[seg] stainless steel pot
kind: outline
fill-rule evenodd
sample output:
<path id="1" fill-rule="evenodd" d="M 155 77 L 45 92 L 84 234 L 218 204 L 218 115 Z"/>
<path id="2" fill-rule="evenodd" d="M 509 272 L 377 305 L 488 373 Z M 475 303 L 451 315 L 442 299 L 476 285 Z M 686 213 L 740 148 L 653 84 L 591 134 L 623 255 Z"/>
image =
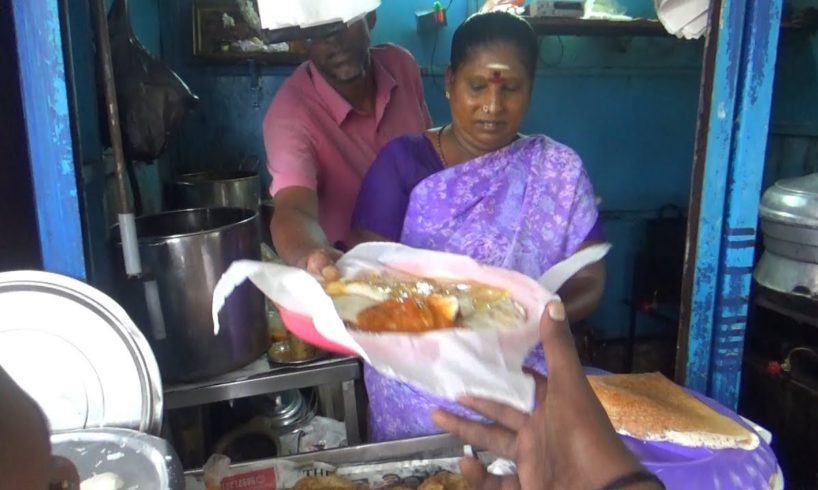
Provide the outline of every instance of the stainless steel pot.
<path id="1" fill-rule="evenodd" d="M 802 177 L 782 180 L 773 185 L 764 193 L 760 207 L 761 228 L 764 238 L 765 250 L 754 272 L 754 277 L 759 284 L 776 292 L 806 297 L 818 300 L 818 173 Z"/>
<path id="2" fill-rule="evenodd" d="M 203 208 L 214 207 L 236 207 L 254 210 L 258 210 L 260 198 L 260 186 L 258 174 L 254 172 L 214 170 L 210 171 L 180 175 L 175 178 L 172 186 L 170 199 L 175 209 Z"/>
<path id="3" fill-rule="evenodd" d="M 165 382 L 188 381 L 215 376 L 243 366 L 258 358 L 269 346 L 271 341 L 267 333 L 263 295 L 249 282 L 242 285 L 230 296 L 220 314 L 221 331 L 214 336 L 211 315 L 212 292 L 218 280 L 232 262 L 239 259 L 260 260 L 260 245 L 256 212 L 237 208 L 211 208 L 176 211 L 141 217 L 136 220 L 140 253 L 146 277 L 156 278 L 159 288 L 164 328 L 149 320 L 140 282 L 125 279 L 120 253 L 114 255 L 119 259 L 120 300 L 146 335 L 155 353 Z"/>

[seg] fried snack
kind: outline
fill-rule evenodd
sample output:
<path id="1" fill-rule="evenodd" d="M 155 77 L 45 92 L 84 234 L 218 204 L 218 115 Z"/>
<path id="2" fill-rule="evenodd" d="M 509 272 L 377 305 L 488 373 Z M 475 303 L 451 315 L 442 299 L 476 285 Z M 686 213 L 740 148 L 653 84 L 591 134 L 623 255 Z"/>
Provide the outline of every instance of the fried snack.
<path id="1" fill-rule="evenodd" d="M 418 333 L 455 327 L 461 327 L 481 329 L 513 327 L 525 318 L 525 309 L 511 298 L 509 291 L 480 283 L 429 279 L 421 277 L 390 273 L 386 274 L 373 274 L 353 279 L 328 282 L 323 287 L 332 300 L 340 317 L 349 327 L 370 332 L 389 332 Z"/>
<path id="2" fill-rule="evenodd" d="M 470 487 L 468 483 L 462 475 L 455 474 L 448 472 L 442 472 L 426 479 L 418 488 L 418 490 L 470 490 Z"/>
<path id="3" fill-rule="evenodd" d="M 360 330 L 374 332 L 394 332 L 417 333 L 454 327 L 458 306 L 456 298 L 437 295 L 431 295 L 426 297 L 415 297 L 403 299 L 390 299 L 367 308 L 357 315 L 356 328 Z"/>
<path id="4" fill-rule="evenodd" d="M 316 476 L 301 478 L 292 490 L 355 490 L 360 487 L 354 482 L 341 476 L 335 475 L 326 475 L 324 476 Z"/>
<path id="5" fill-rule="evenodd" d="M 688 447 L 703 447 L 713 449 L 737 448 L 751 450 L 759 445 L 759 437 L 735 421 L 717 412 L 659 373 L 633 374 L 588 376 L 590 384 L 606 411 L 616 431 L 621 434 L 648 441 L 665 441 Z"/>

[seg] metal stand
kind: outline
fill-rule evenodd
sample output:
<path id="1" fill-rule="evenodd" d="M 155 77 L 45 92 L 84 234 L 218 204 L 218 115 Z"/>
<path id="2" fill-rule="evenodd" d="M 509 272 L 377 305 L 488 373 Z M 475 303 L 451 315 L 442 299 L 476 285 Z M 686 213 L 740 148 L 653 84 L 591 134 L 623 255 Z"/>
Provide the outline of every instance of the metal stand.
<path id="1" fill-rule="evenodd" d="M 252 396 L 333 383 L 341 383 L 344 409 L 344 420 L 347 430 L 348 444 L 353 445 L 360 444 L 363 440 L 362 424 L 363 414 L 358 410 L 366 406 L 360 362 L 357 358 L 334 358 L 317 361 L 297 367 L 288 366 L 271 367 L 265 356 L 243 369 L 206 381 L 182 385 L 174 385 L 166 387 L 164 393 L 165 410 L 169 410 L 202 405 Z"/>

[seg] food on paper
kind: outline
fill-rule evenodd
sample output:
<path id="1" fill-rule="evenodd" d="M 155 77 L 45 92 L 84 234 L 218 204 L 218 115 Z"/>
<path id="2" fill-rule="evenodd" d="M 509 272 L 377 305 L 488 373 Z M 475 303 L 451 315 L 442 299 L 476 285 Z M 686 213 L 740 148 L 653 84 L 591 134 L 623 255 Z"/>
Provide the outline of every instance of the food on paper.
<path id="1" fill-rule="evenodd" d="M 355 325 L 358 330 L 374 332 L 382 331 L 403 332 L 420 332 L 450 328 L 454 327 L 455 320 L 458 312 L 457 298 L 432 294 L 425 297 L 413 297 L 397 299 L 389 299 L 383 302 L 372 305 L 358 313 Z"/>
<path id="2" fill-rule="evenodd" d="M 416 333 L 452 328 L 502 328 L 516 325 L 525 318 L 525 311 L 506 290 L 475 282 L 438 280 L 390 272 L 378 274 L 369 274 L 361 278 L 329 282 L 325 286 L 326 293 L 331 297 L 339 315 L 349 327 L 362 331 Z"/>
<path id="3" fill-rule="evenodd" d="M 323 476 L 313 476 L 302 478 L 293 488 L 293 490 L 354 490 L 360 488 L 355 482 L 341 476 L 335 475 L 327 475 Z"/>
<path id="4" fill-rule="evenodd" d="M 713 449 L 755 449 L 759 444 L 758 436 L 735 421 L 717 412 L 659 373 L 587 376 L 592 388 L 600 400 L 617 432 L 621 434 L 647 441 L 665 441 L 688 447 L 703 447 Z"/>
<path id="5" fill-rule="evenodd" d="M 462 475 L 447 472 L 443 472 L 428 478 L 418 487 L 418 490 L 469 490 L 470 488 L 468 483 Z"/>

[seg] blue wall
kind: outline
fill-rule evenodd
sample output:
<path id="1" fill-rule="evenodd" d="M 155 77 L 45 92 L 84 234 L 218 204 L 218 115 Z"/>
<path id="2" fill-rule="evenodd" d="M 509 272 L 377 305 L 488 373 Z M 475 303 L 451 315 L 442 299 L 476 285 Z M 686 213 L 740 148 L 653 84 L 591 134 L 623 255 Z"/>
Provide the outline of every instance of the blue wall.
<path id="1" fill-rule="evenodd" d="M 687 207 L 697 105 L 702 42 L 685 42 L 671 38 L 603 38 L 549 37 L 542 39 L 542 51 L 532 106 L 523 128 L 527 132 L 543 132 L 573 147 L 584 158 L 606 215 L 606 234 L 615 245 L 609 260 L 609 278 L 605 301 L 594 321 L 609 336 L 625 335 L 629 312 L 622 302 L 629 295 L 633 255 L 639 246 L 645 220 L 666 202 Z M 271 98 L 293 68 L 246 65 L 209 65 L 191 57 L 190 0 L 160 3 L 162 56 L 182 77 L 202 100 L 199 109 L 190 116 L 165 161 L 165 172 L 175 173 L 224 164 L 250 154 L 265 160 L 260 125 Z M 449 120 L 448 108 L 442 93 L 440 76 L 447 62 L 451 35 L 456 25 L 473 9 L 473 2 L 455 0 L 449 12 L 449 26 L 440 33 L 436 46 L 434 37 L 419 37 L 415 30 L 414 11 L 428 7 L 431 2 L 385 0 L 378 12 L 378 22 L 373 32 L 374 42 L 396 42 L 410 49 L 422 67 L 427 100 L 435 123 L 442 124 Z M 652 0 L 625 1 L 633 15 L 651 15 Z"/>
<path id="2" fill-rule="evenodd" d="M 818 37 L 809 33 L 786 33 L 782 34 L 779 51 L 774 90 L 767 164 L 765 174 L 765 188 L 780 178 L 800 176 L 818 171 Z M 815 5 L 814 1 L 806 3 Z"/>

